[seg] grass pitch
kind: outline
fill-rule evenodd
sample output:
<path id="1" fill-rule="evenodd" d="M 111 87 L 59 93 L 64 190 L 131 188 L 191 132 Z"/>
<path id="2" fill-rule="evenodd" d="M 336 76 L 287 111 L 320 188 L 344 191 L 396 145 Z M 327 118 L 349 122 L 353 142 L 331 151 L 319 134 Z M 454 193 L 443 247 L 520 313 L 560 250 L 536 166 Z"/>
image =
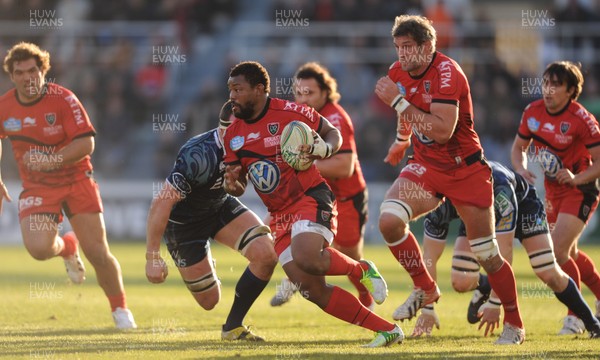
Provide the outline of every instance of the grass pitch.
<path id="1" fill-rule="evenodd" d="M 493 346 L 499 331 L 491 338 L 484 338 L 476 326 L 466 323 L 466 310 L 471 294 L 458 294 L 451 290 L 450 279 L 451 248 L 446 249 L 438 267 L 439 284 L 443 294 L 436 310 L 441 320 L 441 330 L 434 329 L 432 337 L 417 339 L 407 338 L 402 345 L 379 349 L 364 349 L 359 346 L 369 342 L 373 335 L 370 331 L 344 323 L 324 313 L 314 305 L 298 296 L 281 308 L 271 308 L 269 302 L 283 273 L 279 267 L 271 282 L 251 310 L 245 322 L 269 340 L 263 344 L 232 343 L 220 341 L 220 328 L 231 306 L 236 281 L 246 266 L 245 260 L 238 254 L 218 244 L 213 244 L 213 253 L 217 261 L 217 270 L 223 286 L 221 303 L 209 313 L 196 305 L 173 266 L 165 284 L 154 285 L 147 282 L 144 273 L 144 247 L 142 243 L 112 244 L 112 250 L 121 263 L 130 307 L 134 313 L 139 329 L 125 333 L 114 329 L 108 303 L 97 284 L 93 270 L 87 261 L 88 274 L 85 283 L 79 286 L 69 284 L 60 259 L 41 262 L 33 260 L 22 247 L 0 247 L 0 291 L 4 300 L 0 312 L 0 357 L 15 359 L 228 359 L 363 359 L 367 358 L 396 359 L 402 358 L 427 359 L 527 359 L 600 358 L 600 340 L 589 340 L 586 335 L 557 337 L 566 310 L 534 275 L 522 248 L 515 246 L 515 268 L 520 303 L 528 337 L 522 346 Z M 365 249 L 365 257 L 374 260 L 389 284 L 390 293 L 385 303 L 375 309 L 377 313 L 390 320 L 393 310 L 405 300 L 411 290 L 410 279 L 384 246 L 370 246 Z M 582 247 L 600 264 L 600 247 Z M 347 279 L 330 277 L 331 282 L 352 290 Z M 400 324 L 405 333 L 410 334 L 415 324 L 414 320 Z M 589 290 L 584 287 L 584 294 L 588 304 L 593 305 L 594 299 Z"/>

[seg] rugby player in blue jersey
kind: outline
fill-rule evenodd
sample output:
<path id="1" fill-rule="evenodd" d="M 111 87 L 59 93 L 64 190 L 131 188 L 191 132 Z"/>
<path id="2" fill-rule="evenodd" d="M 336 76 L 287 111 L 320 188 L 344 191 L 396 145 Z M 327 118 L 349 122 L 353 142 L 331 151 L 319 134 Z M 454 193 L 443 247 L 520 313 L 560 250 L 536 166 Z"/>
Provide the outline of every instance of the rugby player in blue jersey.
<path id="1" fill-rule="evenodd" d="M 592 338 L 600 337 L 600 322 L 594 316 L 574 282 L 557 264 L 554 254 L 546 216 L 542 201 L 538 198 L 535 187 L 529 184 L 524 178 L 497 162 L 489 161 L 492 171 L 494 189 L 495 229 L 502 257 L 512 263 L 512 244 L 514 237 L 519 240 L 527 252 L 533 271 L 554 293 L 558 299 L 582 319 Z M 453 254 L 451 275 L 453 288 L 458 292 L 475 291 L 468 310 L 468 321 L 475 324 L 481 320 L 480 328 L 485 326 L 485 335 L 499 326 L 500 314 L 500 301 L 491 290 L 487 276 L 479 273 L 479 265 L 467 242 L 464 224 L 461 223 Z M 448 234 L 449 222 L 460 218 L 453 205 L 448 200 L 425 217 L 424 224 L 425 231 L 424 242 L 424 261 L 431 276 L 436 278 L 436 264 L 442 254 Z M 439 320 L 431 304 L 424 307 L 415 327 L 413 335 L 430 334 L 433 326 L 439 327 Z"/>
<path id="2" fill-rule="evenodd" d="M 161 237 L 165 240 L 168 250 L 186 285 L 200 306 L 209 311 L 219 302 L 221 296 L 220 283 L 215 270 L 215 264 L 210 251 L 210 238 L 215 240 L 239 252 L 248 259 L 250 263 L 236 285 L 234 302 L 221 332 L 223 340 L 265 341 L 262 337 L 251 332 L 242 322 L 249 309 L 268 283 L 278 260 L 274 249 L 269 227 L 263 224 L 259 218 L 236 198 L 226 193 L 223 187 L 223 177 L 225 170 L 222 141 L 225 130 L 233 120 L 231 104 L 228 100 L 221 110 L 219 127 L 192 138 L 181 148 L 172 171 L 153 200 L 148 217 L 146 249 L 146 276 L 151 283 L 162 283 L 168 275 L 168 269 L 160 253 Z M 245 187 L 246 183 L 238 181 L 236 186 Z"/>

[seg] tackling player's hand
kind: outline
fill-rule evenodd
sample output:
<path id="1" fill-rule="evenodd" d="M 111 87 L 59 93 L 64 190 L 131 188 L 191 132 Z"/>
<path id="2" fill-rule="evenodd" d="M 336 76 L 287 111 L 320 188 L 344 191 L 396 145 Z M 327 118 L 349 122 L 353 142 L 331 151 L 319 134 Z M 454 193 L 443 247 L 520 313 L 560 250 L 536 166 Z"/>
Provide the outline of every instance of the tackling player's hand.
<path id="1" fill-rule="evenodd" d="M 394 166 L 398 165 L 404 157 L 407 149 L 410 147 L 410 140 L 405 141 L 395 141 L 389 148 L 387 156 L 384 158 L 384 162 Z"/>
<path id="2" fill-rule="evenodd" d="M 536 175 L 530 171 L 526 169 L 521 169 L 523 170 L 517 170 L 516 172 L 524 178 L 525 178 L 526 181 L 531 184 L 534 184 L 536 177 Z"/>
<path id="3" fill-rule="evenodd" d="M 314 141 L 313 145 L 303 144 L 299 145 L 297 149 L 300 153 L 302 157 L 311 160 L 315 160 L 329 158 L 332 154 L 332 150 L 330 145 L 324 141 L 318 133 L 314 130 L 312 130 L 312 134 Z"/>
<path id="4" fill-rule="evenodd" d="M 399 90 L 397 86 L 388 76 L 383 76 L 385 77 L 380 78 L 377 83 L 375 88 L 375 92 L 379 99 L 389 106 L 391 106 L 394 99 L 400 94 Z"/>
<path id="5" fill-rule="evenodd" d="M 164 282 L 168 275 L 168 267 L 167 265 L 160 255 L 153 252 L 148 252 L 146 258 L 146 276 L 149 282 L 154 283 L 160 283 Z"/>
<path id="6" fill-rule="evenodd" d="M 4 183 L 0 180 L 0 215 L 2 214 L 3 204 L 4 199 L 5 199 L 9 202 L 12 202 L 12 200 L 10 196 Z"/>
<path id="7" fill-rule="evenodd" d="M 434 310 L 432 309 L 423 308 L 421 311 L 421 314 L 418 318 L 413 331 L 410 337 L 419 337 L 424 334 L 429 337 L 434 326 L 438 329 L 440 329 L 440 321 Z"/>
<path id="8" fill-rule="evenodd" d="M 489 300 L 480 307 L 478 314 L 481 320 L 478 329 L 481 329 L 485 324 L 485 332 L 484 334 L 487 338 L 488 334 L 492 335 L 494 330 L 499 328 L 500 314 L 500 305 L 491 304 Z"/>
<path id="9" fill-rule="evenodd" d="M 240 187 L 242 184 L 240 181 L 240 176 L 242 168 L 241 165 L 227 165 L 224 176 L 224 188 L 227 193 L 237 196 L 240 190 L 243 192 L 244 188 L 240 189 Z"/>

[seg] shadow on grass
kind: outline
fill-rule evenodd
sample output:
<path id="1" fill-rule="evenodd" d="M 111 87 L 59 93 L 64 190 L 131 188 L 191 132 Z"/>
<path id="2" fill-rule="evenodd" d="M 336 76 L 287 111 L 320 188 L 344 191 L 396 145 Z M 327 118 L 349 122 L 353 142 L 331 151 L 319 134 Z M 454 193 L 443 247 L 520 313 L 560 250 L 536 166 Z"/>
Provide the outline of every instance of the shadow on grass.
<path id="1" fill-rule="evenodd" d="M 34 329 L 5 332 L 0 348 L 2 355 L 12 357 L 22 356 L 59 358 L 71 354 L 77 354 L 85 358 L 85 354 L 106 355 L 117 359 L 121 356 L 142 356 L 146 358 L 163 358 L 170 353 L 178 358 L 197 359 L 238 359 L 242 357 L 246 359 L 336 359 L 344 360 L 363 359 L 370 357 L 381 359 L 526 359 L 573 358 L 573 349 L 569 347 L 559 350 L 534 351 L 523 347 L 507 347 L 483 346 L 476 350 L 444 349 L 444 344 L 454 341 L 465 342 L 474 339 L 470 336 L 455 336 L 440 338 L 426 338 L 406 340 L 404 344 L 381 349 L 367 349 L 359 347 L 365 342 L 356 340 L 276 341 L 261 343 L 235 342 L 226 342 L 218 340 L 194 339 L 195 335 L 191 333 L 160 334 L 148 329 L 144 329 L 124 332 L 108 329 Z M 594 358 L 596 354 L 578 353 L 577 358 Z"/>

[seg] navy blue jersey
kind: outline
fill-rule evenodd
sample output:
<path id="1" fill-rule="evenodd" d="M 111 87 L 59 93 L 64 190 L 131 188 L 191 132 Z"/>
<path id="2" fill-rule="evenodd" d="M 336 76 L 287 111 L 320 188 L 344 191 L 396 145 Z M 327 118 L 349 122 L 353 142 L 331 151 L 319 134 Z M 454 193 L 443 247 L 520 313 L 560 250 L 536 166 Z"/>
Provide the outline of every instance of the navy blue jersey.
<path id="1" fill-rule="evenodd" d="M 216 129 L 214 129 L 194 137 L 187 141 L 180 150 L 172 171 L 166 180 L 181 193 L 183 199 L 174 206 L 170 215 L 170 220 L 179 223 L 188 223 L 197 221 L 199 216 L 202 216 L 208 212 L 213 212 L 221 207 L 228 197 L 223 187 L 223 179 L 225 168 L 223 161 L 223 148 Z"/>
<path id="2" fill-rule="evenodd" d="M 514 231 L 517 225 L 519 204 L 526 199 L 531 187 L 523 177 L 497 162 L 489 161 L 492 171 L 494 191 L 495 227 L 496 233 L 502 233 Z M 453 220 L 460 217 L 449 199 L 446 199 L 446 201 L 433 211 L 426 215 L 424 220 L 425 234 L 434 239 L 445 240 L 448 234 L 449 223 Z M 459 236 L 464 236 L 466 232 L 462 222 L 459 231 Z"/>

